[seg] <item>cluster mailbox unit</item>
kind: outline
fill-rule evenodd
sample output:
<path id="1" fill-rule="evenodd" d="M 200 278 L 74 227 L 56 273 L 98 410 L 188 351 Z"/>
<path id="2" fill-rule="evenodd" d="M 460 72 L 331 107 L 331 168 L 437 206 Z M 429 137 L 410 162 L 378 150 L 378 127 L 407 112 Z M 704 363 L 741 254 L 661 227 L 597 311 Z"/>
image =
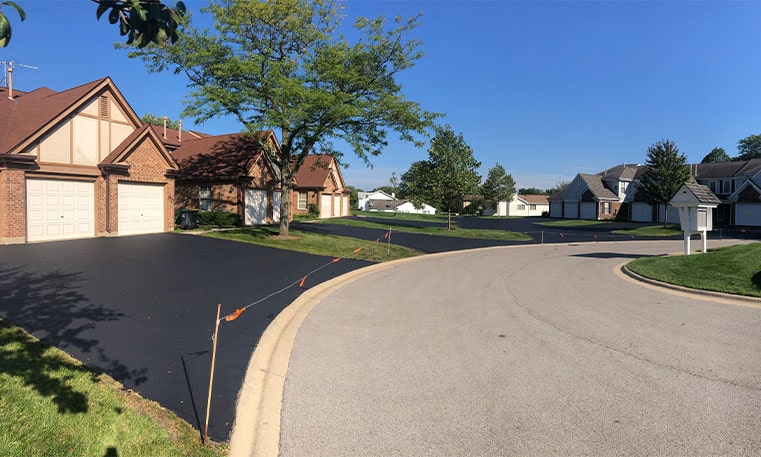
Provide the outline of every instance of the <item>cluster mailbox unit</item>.
<path id="1" fill-rule="evenodd" d="M 707 246 L 707 231 L 713 230 L 712 223 L 712 211 L 721 203 L 717 196 L 706 186 L 694 183 L 685 183 L 679 189 L 669 202 L 669 204 L 678 209 L 680 218 L 681 228 L 684 233 L 684 255 L 690 255 L 690 236 L 696 233 L 700 234 L 702 242 L 702 252 L 706 252 Z"/>

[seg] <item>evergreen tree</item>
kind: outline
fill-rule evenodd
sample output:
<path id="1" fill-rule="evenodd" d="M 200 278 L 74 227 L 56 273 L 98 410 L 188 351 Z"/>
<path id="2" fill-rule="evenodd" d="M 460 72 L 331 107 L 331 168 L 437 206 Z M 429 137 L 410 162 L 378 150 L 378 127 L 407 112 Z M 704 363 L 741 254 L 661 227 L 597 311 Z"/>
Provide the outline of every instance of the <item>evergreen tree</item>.
<path id="1" fill-rule="evenodd" d="M 646 164 L 647 168 L 640 181 L 640 185 L 643 191 L 647 193 L 653 201 L 664 205 L 664 224 L 666 219 L 666 206 L 682 184 L 690 180 L 690 173 L 685 155 L 681 154 L 673 141 L 666 139 L 655 143 L 648 148 L 646 155 Z"/>

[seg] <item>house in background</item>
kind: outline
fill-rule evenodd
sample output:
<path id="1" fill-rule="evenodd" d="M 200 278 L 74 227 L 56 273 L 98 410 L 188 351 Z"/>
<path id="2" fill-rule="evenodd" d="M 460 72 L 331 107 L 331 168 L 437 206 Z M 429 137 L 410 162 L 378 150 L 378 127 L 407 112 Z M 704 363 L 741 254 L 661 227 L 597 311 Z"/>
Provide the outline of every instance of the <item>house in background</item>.
<path id="1" fill-rule="evenodd" d="M 625 210 L 638 181 L 639 176 L 644 170 L 643 166 L 623 164 L 596 174 L 578 174 L 564 190 L 549 197 L 549 213 L 551 217 L 574 219 L 603 220 L 619 218 L 619 211 Z M 624 212 L 622 217 L 627 217 Z"/>
<path id="2" fill-rule="evenodd" d="M 350 192 L 346 188 L 339 164 L 332 155 L 307 155 L 295 175 L 291 197 L 292 214 L 308 214 L 310 204 L 316 205 L 320 218 L 340 217 L 349 215 L 350 207 Z"/>
<path id="3" fill-rule="evenodd" d="M 241 134 L 229 134 L 186 139 L 172 153 L 179 166 L 179 171 L 176 181 L 175 205 L 177 209 L 191 208 L 203 211 L 226 211 L 240 215 L 243 225 L 255 225 L 280 222 L 280 201 L 281 197 L 279 173 L 265 152 L 264 147 L 270 147 L 279 152 L 279 143 L 272 131 L 265 131 L 256 136 Z"/>
<path id="4" fill-rule="evenodd" d="M 493 207 L 484 209 L 484 215 L 489 216 L 521 216 L 528 217 L 541 216 L 549 211 L 549 205 L 548 196 L 544 195 L 514 195 L 513 199 L 509 202 L 505 201 L 500 201 Z"/>
<path id="5" fill-rule="evenodd" d="M 59 92 L 44 87 L 28 92 L 13 90 L 12 73 L 10 71 L 8 88 L 0 88 L 0 244 L 162 232 L 173 229 L 174 177 L 177 171 L 177 165 L 154 130 L 143 124 L 109 77 Z"/>
<path id="6" fill-rule="evenodd" d="M 358 209 L 365 211 L 392 212 L 419 214 L 436 214 L 436 209 L 427 203 L 423 203 L 418 207 L 409 200 L 396 198 L 394 194 L 389 195 L 388 193 L 379 190 L 371 192 L 358 192 Z"/>

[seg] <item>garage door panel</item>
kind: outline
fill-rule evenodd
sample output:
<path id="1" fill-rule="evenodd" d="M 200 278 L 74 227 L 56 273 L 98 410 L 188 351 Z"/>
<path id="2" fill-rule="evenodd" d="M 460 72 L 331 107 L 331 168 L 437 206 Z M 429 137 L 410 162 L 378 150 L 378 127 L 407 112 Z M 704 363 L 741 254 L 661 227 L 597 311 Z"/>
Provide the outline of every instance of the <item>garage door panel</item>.
<path id="1" fill-rule="evenodd" d="M 164 232 L 164 186 L 160 184 L 130 183 L 120 182 L 118 186 L 119 197 L 118 199 L 119 235 L 154 233 Z"/>
<path id="2" fill-rule="evenodd" d="M 259 189 L 246 189 L 245 198 L 245 225 L 260 225 L 266 223 L 267 207 L 267 191 Z"/>
<path id="3" fill-rule="evenodd" d="M 761 203 L 737 203 L 736 208 L 736 225 L 761 226 Z"/>
<path id="4" fill-rule="evenodd" d="M 94 183 L 83 181 L 69 181 L 50 179 L 37 179 L 31 178 L 26 181 L 27 194 L 26 199 L 27 241 L 44 241 L 90 237 L 94 236 Z"/>

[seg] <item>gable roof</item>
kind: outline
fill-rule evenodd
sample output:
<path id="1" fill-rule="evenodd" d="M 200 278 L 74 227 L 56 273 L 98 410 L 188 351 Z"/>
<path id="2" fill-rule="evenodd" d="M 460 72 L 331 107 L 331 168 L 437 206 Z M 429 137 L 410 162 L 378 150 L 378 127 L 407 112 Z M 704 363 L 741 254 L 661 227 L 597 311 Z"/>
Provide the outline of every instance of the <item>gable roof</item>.
<path id="1" fill-rule="evenodd" d="M 596 173 L 606 179 L 617 180 L 633 180 L 636 176 L 642 166 L 638 164 L 622 164 L 598 173 Z"/>
<path id="2" fill-rule="evenodd" d="M 178 179 L 191 180 L 204 180 L 208 181 L 236 179 L 243 176 L 247 176 L 253 164 L 261 158 L 275 177 L 279 175 L 264 151 L 261 143 L 272 140 L 275 147 L 279 149 L 279 145 L 272 131 L 265 131 L 256 136 L 243 134 L 226 134 L 194 139 L 186 142 L 172 153 L 172 157 L 176 160 L 180 167 Z"/>
<path id="3" fill-rule="evenodd" d="M 597 174 L 597 175 L 584 174 L 580 173 L 579 175 L 585 183 L 588 189 L 597 199 L 612 200 L 618 200 L 618 196 L 608 188 L 607 188 L 603 182 L 604 175 Z"/>
<path id="4" fill-rule="evenodd" d="M 144 139 L 150 139 L 155 145 L 165 161 L 168 167 L 176 170 L 178 167 L 176 162 L 165 147 L 154 131 L 149 125 L 145 125 L 135 130 L 116 147 L 102 162 L 104 164 L 115 164 L 121 162 L 129 153 L 133 151 L 135 146 Z"/>
<path id="5" fill-rule="evenodd" d="M 699 203 L 706 204 L 717 205 L 721 203 L 720 199 L 706 186 L 695 183 L 686 182 L 682 185 L 677 192 L 671 199 L 673 201 L 682 189 L 684 189 L 692 194 Z"/>
<path id="6" fill-rule="evenodd" d="M 761 159 L 753 159 L 744 161 L 698 164 L 692 166 L 691 170 L 696 179 L 726 178 L 738 176 L 752 175 L 761 170 Z"/>
<path id="7" fill-rule="evenodd" d="M 150 125 L 167 148 L 174 149 L 178 148 L 183 145 L 183 142 L 187 142 L 194 139 L 207 138 L 211 137 L 212 135 L 191 130 L 181 130 L 169 128 L 164 129 L 164 126 Z M 167 135 L 163 135 L 165 131 Z"/>
<path id="8" fill-rule="evenodd" d="M 517 195 L 516 198 L 519 199 L 528 204 L 537 205 L 545 205 L 549 204 L 548 197 L 547 195 Z"/>
<path id="9" fill-rule="evenodd" d="M 335 172 L 337 181 L 336 186 L 341 189 L 345 188 L 339 165 L 333 156 L 325 154 L 314 154 L 312 155 L 307 155 L 295 175 L 294 180 L 294 188 L 324 188 L 326 183 L 332 172 Z M 335 167 L 330 168 L 331 162 Z"/>
<path id="10" fill-rule="evenodd" d="M 13 89 L 13 99 L 8 99 L 8 88 L 0 88 L 0 153 L 17 153 L 48 131 L 58 122 L 68 115 L 89 102 L 107 88 L 111 90 L 123 106 L 127 108 L 127 115 L 135 125 L 139 125 L 140 121 L 124 99 L 109 76 L 82 85 L 59 92 L 43 87 L 27 93 Z"/>

